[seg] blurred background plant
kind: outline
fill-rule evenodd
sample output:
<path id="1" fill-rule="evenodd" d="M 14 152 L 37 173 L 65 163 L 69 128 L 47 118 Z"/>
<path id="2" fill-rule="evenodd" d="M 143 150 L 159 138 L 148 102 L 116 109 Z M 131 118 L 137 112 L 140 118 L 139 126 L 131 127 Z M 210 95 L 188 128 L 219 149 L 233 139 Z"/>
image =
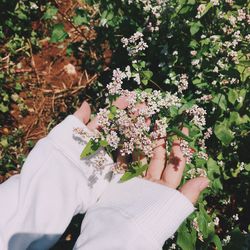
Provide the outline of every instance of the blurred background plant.
<path id="1" fill-rule="evenodd" d="M 111 79 L 113 68 L 123 68 L 131 62 L 121 41 L 122 37 L 129 37 L 137 31 L 142 32 L 148 47 L 144 56 L 140 60 L 148 71 L 150 80 L 145 84 L 145 88 L 155 88 L 155 82 L 162 90 L 177 92 L 182 87 L 186 101 L 199 103 L 207 112 L 207 128 L 212 128 L 213 132 L 206 145 L 210 159 L 196 162 L 195 166 L 187 166 L 187 172 L 190 168 L 205 169 L 211 181 L 211 188 L 204 193 L 198 209 L 180 228 L 176 235 L 166 243 L 164 249 L 250 249 L 249 181 L 250 173 L 250 109 L 249 87 L 250 81 L 250 36 L 249 31 L 250 17 L 249 13 L 250 3 L 246 0 L 201 0 L 175 0 L 171 1 L 159 0 L 121 0 L 117 1 L 105 0 L 67 1 L 63 0 L 45 1 L 3 1 L 0 4 L 1 19 L 0 24 L 0 87 L 1 91 L 0 108 L 1 155 L 0 166 L 1 181 L 18 172 L 27 154 L 37 140 L 46 134 L 54 125 L 60 121 L 85 98 L 92 104 L 94 112 L 102 106 L 105 95 L 105 88 Z M 66 243 L 74 241 L 76 227 L 71 225 L 69 233 L 65 234 L 57 249 L 64 249 Z M 138 85 L 129 82 L 126 87 L 131 90 Z M 70 249 L 72 242 L 65 249 Z"/>

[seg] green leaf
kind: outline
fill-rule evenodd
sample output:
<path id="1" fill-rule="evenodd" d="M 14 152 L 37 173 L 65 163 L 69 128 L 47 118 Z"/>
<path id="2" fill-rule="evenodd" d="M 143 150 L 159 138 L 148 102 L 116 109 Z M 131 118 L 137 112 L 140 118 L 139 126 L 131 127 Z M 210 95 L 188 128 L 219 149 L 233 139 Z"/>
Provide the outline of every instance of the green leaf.
<path id="1" fill-rule="evenodd" d="M 148 84 L 148 80 L 144 79 L 140 81 L 146 86 Z"/>
<path id="2" fill-rule="evenodd" d="M 207 162 L 208 176 L 208 177 L 212 179 L 214 176 L 214 174 L 220 175 L 220 168 L 217 164 L 217 162 L 210 157 Z"/>
<path id="3" fill-rule="evenodd" d="M 190 25 L 191 25 L 190 30 L 191 35 L 193 35 L 197 33 L 200 29 L 202 26 L 202 25 L 199 21 L 197 22 L 191 22 Z"/>
<path id="4" fill-rule="evenodd" d="M 142 71 L 143 76 L 146 80 L 150 80 L 153 75 L 153 72 L 149 70 L 145 71 Z"/>
<path id="5" fill-rule="evenodd" d="M 86 157 L 88 157 L 92 155 L 100 148 L 101 144 L 101 142 L 99 141 L 96 142 L 94 139 L 90 139 L 89 141 L 83 150 L 80 156 L 81 160 L 82 159 Z"/>
<path id="6" fill-rule="evenodd" d="M 7 105 L 6 107 L 3 103 L 0 103 L 0 112 L 4 113 L 8 112 L 9 109 Z"/>
<path id="7" fill-rule="evenodd" d="M 185 6 L 180 10 L 179 14 L 184 14 L 188 12 L 192 9 L 192 6 L 187 6 L 189 5 Z"/>
<path id="8" fill-rule="evenodd" d="M 247 164 L 244 166 L 245 170 L 250 171 L 250 163 L 248 164 Z"/>
<path id="9" fill-rule="evenodd" d="M 76 14 L 73 18 L 73 21 L 76 26 L 79 26 L 84 24 L 86 24 L 84 25 L 89 24 L 89 19 L 87 13 L 86 14 L 85 10 L 79 9 L 76 10 Z"/>
<path id="10" fill-rule="evenodd" d="M 226 111 L 227 107 L 227 101 L 225 95 L 221 94 L 219 94 L 215 96 L 214 97 L 212 100 L 212 102 L 216 104 L 224 111 Z"/>
<path id="11" fill-rule="evenodd" d="M 223 188 L 220 178 L 217 178 L 213 180 L 212 184 L 212 188 L 216 190 L 223 190 Z"/>
<path id="12" fill-rule="evenodd" d="M 176 117 L 178 114 L 178 109 L 174 106 L 173 106 L 169 108 L 169 112 L 171 117 Z"/>
<path id="13" fill-rule="evenodd" d="M 238 94 L 236 90 L 234 89 L 229 89 L 228 95 L 228 99 L 230 103 L 235 104 L 236 101 L 238 97 Z"/>
<path id="14" fill-rule="evenodd" d="M 1 138 L 0 142 L 0 146 L 1 144 L 3 148 L 7 148 L 9 144 L 7 138 L 3 138 L 5 137 Z"/>
<path id="15" fill-rule="evenodd" d="M 245 115 L 241 117 L 238 112 L 232 112 L 230 113 L 229 122 L 230 127 L 233 124 L 240 125 L 246 123 L 250 121 L 250 118 L 246 115 Z"/>
<path id="16" fill-rule="evenodd" d="M 206 84 L 208 83 L 203 82 L 200 78 L 196 78 L 192 81 L 195 86 L 199 88 L 203 88 L 208 85 Z"/>
<path id="17" fill-rule="evenodd" d="M 238 93 L 238 100 L 237 98 L 238 103 L 236 107 L 237 111 L 238 110 L 243 106 L 247 91 L 246 89 L 241 89 Z"/>
<path id="18" fill-rule="evenodd" d="M 107 141 L 105 140 L 101 140 L 100 142 L 100 146 L 105 147 L 109 145 Z"/>
<path id="19" fill-rule="evenodd" d="M 142 165 L 138 164 L 140 165 L 136 167 L 130 167 L 126 173 L 121 177 L 120 181 L 123 182 L 135 177 L 140 176 L 143 172 L 147 170 L 148 166 L 148 164 Z"/>
<path id="20" fill-rule="evenodd" d="M 67 37 L 68 39 L 68 34 L 65 30 L 64 25 L 61 23 L 57 24 L 56 24 L 53 26 L 52 33 L 50 41 L 54 43 L 61 42 L 63 42 Z"/>
<path id="21" fill-rule="evenodd" d="M 181 107 L 179 108 L 178 113 L 178 114 L 182 114 L 184 110 L 185 112 L 186 110 L 191 108 L 195 103 L 195 100 L 192 100 L 186 103 Z"/>
<path id="22" fill-rule="evenodd" d="M 239 60 L 239 64 L 250 67 L 250 61 L 244 60 L 240 61 Z"/>
<path id="23" fill-rule="evenodd" d="M 199 205 L 199 212 L 197 216 L 197 219 L 199 226 L 200 229 L 202 234 L 203 234 L 204 238 L 207 238 L 208 236 L 208 224 L 210 220 L 209 216 L 204 208 L 204 206 L 201 202 Z"/>
<path id="24" fill-rule="evenodd" d="M 229 129 L 228 125 L 225 120 L 221 123 L 219 123 L 215 125 L 215 127 L 214 132 L 217 138 L 221 141 L 223 145 L 228 146 L 234 138 L 234 136 L 233 132 Z"/>
<path id="25" fill-rule="evenodd" d="M 189 231 L 186 225 L 186 223 L 183 223 L 179 228 L 178 230 L 177 241 L 178 246 L 180 246 L 182 250 L 191 250 L 195 249 L 195 243 L 192 236 Z"/>
<path id="26" fill-rule="evenodd" d="M 49 3 L 50 4 L 47 4 L 45 13 L 44 14 L 42 18 L 46 20 L 51 19 L 57 14 L 58 10 L 57 8 Z"/>
<path id="27" fill-rule="evenodd" d="M 222 244 L 220 238 L 219 239 L 218 235 L 214 234 L 214 236 L 213 234 L 210 240 L 211 243 L 212 241 L 215 245 L 217 250 L 222 250 Z"/>
<path id="28" fill-rule="evenodd" d="M 193 141 L 192 138 L 191 138 L 183 133 L 183 132 L 176 127 L 174 127 L 170 129 L 169 128 L 168 132 L 172 132 L 177 135 L 177 136 L 182 138 L 186 140 L 187 142 L 191 142 Z"/>
<path id="29" fill-rule="evenodd" d="M 238 64 L 236 66 L 237 71 L 240 73 L 240 78 L 242 82 L 245 82 L 250 76 L 250 67 L 244 66 L 246 65 Z"/>
<path id="30" fill-rule="evenodd" d="M 117 107 L 113 105 L 113 106 L 110 107 L 110 113 L 108 117 L 111 121 L 112 120 L 115 118 L 117 111 Z"/>

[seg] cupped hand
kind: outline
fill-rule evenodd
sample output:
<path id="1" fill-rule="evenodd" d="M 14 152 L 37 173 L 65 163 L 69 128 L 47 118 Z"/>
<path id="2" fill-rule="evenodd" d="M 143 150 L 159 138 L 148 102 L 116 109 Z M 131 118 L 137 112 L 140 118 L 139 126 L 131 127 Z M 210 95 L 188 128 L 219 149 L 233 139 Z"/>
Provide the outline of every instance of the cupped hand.
<path id="1" fill-rule="evenodd" d="M 180 141 L 176 139 L 173 143 L 172 151 L 171 151 L 169 159 L 166 158 L 166 152 L 165 147 L 166 139 L 158 139 L 155 146 L 152 157 L 149 164 L 149 167 L 145 174 L 144 179 L 161 184 L 174 189 L 178 189 L 183 195 L 185 195 L 194 205 L 198 199 L 200 194 L 209 184 L 208 178 L 204 177 L 199 177 L 192 179 L 188 181 L 181 187 L 179 187 L 182 178 L 186 163 L 186 160 L 181 150 L 180 145 Z M 81 106 L 74 114 L 79 119 L 92 131 L 98 128 L 98 118 L 96 117 L 90 121 L 91 111 L 89 104 L 85 100 Z M 112 104 L 121 109 L 125 109 L 129 104 L 126 97 L 120 97 Z M 188 129 L 183 127 L 182 132 L 188 136 Z M 124 157 L 118 156 L 118 161 L 124 161 Z M 138 109 L 143 108 L 143 105 L 138 105 Z"/>

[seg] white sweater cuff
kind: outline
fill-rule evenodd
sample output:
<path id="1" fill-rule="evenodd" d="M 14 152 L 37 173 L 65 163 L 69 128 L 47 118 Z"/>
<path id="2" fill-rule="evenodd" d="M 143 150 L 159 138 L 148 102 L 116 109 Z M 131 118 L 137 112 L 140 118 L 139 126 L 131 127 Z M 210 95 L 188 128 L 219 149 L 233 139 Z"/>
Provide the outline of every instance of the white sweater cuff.
<path id="1" fill-rule="evenodd" d="M 110 156 L 101 148 L 98 151 L 95 155 L 82 159 L 80 157 L 82 151 L 87 143 L 89 139 L 86 140 L 81 136 L 74 133 L 74 129 L 79 128 L 91 135 L 91 131 L 86 127 L 86 125 L 73 115 L 70 115 L 63 121 L 51 130 L 47 137 L 56 148 L 70 160 L 76 166 L 83 172 L 88 181 L 88 185 L 92 192 L 93 202 L 101 195 L 107 185 L 110 181 L 112 177 L 112 172 L 111 170 L 114 163 Z M 97 164 L 98 160 L 102 157 L 101 164 Z"/>
<path id="2" fill-rule="evenodd" d="M 137 225 L 146 238 L 151 238 L 153 244 L 162 247 L 165 241 L 173 235 L 180 225 L 195 209 L 193 205 L 183 194 L 176 190 L 160 184 L 155 183 L 139 178 L 135 178 L 124 183 L 113 183 L 106 191 L 96 206 L 98 210 L 104 207 L 108 207 L 119 210 L 128 217 L 131 222 Z"/>

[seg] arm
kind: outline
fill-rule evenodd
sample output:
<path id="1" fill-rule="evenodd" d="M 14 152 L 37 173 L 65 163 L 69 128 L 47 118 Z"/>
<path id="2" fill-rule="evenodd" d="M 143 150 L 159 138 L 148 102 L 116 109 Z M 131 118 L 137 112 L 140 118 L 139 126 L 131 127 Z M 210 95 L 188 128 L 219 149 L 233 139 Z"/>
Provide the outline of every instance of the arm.
<path id="1" fill-rule="evenodd" d="M 108 250 L 112 249 L 131 250 L 136 250 L 140 249 L 149 250 L 156 250 L 161 249 L 166 239 L 172 236 L 186 217 L 194 211 L 194 206 L 183 194 L 176 190 L 162 185 L 138 178 L 134 179 L 124 183 L 113 183 L 107 190 L 99 202 L 88 211 L 83 221 L 81 234 L 76 244 L 74 249 L 86 250 L 89 249 L 99 249 Z"/>
<path id="2" fill-rule="evenodd" d="M 0 185 L 0 193 L 1 201 L 0 212 L 1 216 L 0 227 L 0 249 L 23 250 L 29 247 L 37 249 L 47 249 L 53 245 L 64 231 L 75 214 L 86 212 L 87 208 L 96 202 L 110 180 L 110 170 L 113 162 L 107 154 L 104 154 L 105 160 L 105 164 L 99 169 L 94 168 L 88 160 L 80 160 L 80 154 L 86 142 L 81 140 L 73 134 L 73 128 L 80 128 L 89 132 L 87 126 L 76 116 L 70 115 L 61 123 L 52 130 L 47 137 L 41 139 L 30 153 L 23 167 L 20 175 L 14 176 L 9 179 L 5 183 Z"/>

